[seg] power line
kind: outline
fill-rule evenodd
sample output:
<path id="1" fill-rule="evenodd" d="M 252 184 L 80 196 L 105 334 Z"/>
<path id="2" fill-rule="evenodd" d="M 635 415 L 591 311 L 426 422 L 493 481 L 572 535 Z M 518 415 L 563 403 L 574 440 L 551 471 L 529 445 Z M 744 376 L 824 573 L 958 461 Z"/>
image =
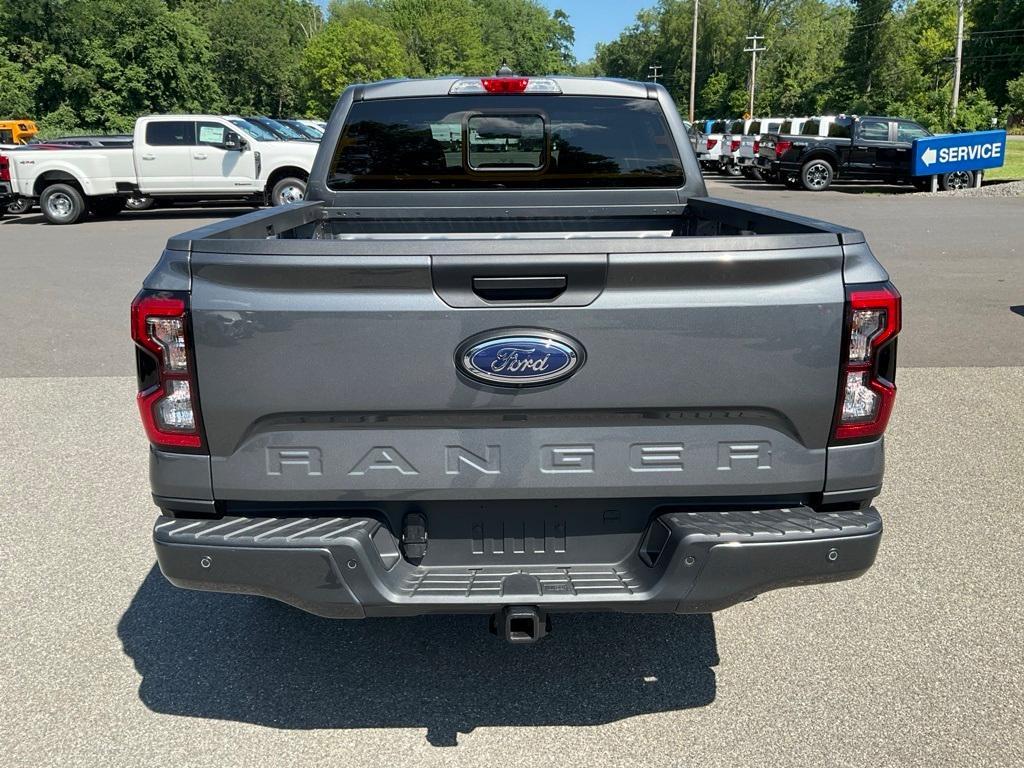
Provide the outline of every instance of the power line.
<path id="1" fill-rule="evenodd" d="M 1024 32 L 1024 28 L 1018 28 L 1014 29 L 1003 29 L 981 30 L 971 30 L 965 33 L 969 36 L 994 35 L 997 35 L 1009 33 L 1020 33 Z"/>

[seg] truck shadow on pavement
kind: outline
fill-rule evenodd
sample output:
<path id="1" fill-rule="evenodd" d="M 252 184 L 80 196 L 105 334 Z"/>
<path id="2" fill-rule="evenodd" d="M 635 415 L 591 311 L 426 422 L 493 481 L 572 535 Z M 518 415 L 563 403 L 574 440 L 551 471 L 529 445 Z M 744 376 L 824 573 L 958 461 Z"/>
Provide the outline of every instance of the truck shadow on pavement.
<path id="1" fill-rule="evenodd" d="M 552 635 L 535 645 L 511 646 L 488 634 L 483 616 L 447 616 L 351 621 L 326 620 L 263 598 L 184 591 L 171 586 L 154 565 L 118 624 L 118 636 L 142 677 L 138 696 L 146 706 L 157 713 L 230 720 L 286 729 L 355 728 L 426 728 L 427 741 L 436 746 L 456 746 L 458 735 L 482 726 L 597 725 L 637 715 L 705 706 L 715 699 L 718 656 L 712 616 L 556 615 Z"/>

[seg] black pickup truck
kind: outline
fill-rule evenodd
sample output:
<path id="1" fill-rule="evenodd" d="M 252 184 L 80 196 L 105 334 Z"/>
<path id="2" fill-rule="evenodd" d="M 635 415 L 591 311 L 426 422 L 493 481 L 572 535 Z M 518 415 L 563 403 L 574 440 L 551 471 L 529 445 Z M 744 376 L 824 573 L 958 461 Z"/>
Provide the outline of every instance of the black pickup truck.
<path id="1" fill-rule="evenodd" d="M 829 122 L 827 131 L 821 131 L 821 119 L 811 119 L 805 122 L 799 135 L 770 134 L 760 143 L 757 164 L 763 176 L 780 180 L 789 187 L 817 191 L 827 190 L 835 178 L 912 184 L 922 190 L 930 183 L 929 177 L 915 177 L 911 175 L 911 146 L 915 139 L 933 135 L 914 121 L 902 118 L 871 116 L 840 116 Z M 940 187 L 945 190 L 966 188 L 973 184 L 974 176 L 969 170 L 940 175 Z"/>

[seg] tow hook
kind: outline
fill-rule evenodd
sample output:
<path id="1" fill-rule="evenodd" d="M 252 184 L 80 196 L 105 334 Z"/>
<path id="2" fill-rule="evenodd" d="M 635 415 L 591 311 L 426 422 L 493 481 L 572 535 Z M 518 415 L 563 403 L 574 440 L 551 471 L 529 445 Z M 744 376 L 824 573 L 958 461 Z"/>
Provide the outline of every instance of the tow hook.
<path id="1" fill-rule="evenodd" d="M 524 644 L 536 642 L 551 632 L 551 619 L 546 613 L 535 606 L 507 606 L 490 617 L 490 631 L 508 642 L 515 644 Z"/>

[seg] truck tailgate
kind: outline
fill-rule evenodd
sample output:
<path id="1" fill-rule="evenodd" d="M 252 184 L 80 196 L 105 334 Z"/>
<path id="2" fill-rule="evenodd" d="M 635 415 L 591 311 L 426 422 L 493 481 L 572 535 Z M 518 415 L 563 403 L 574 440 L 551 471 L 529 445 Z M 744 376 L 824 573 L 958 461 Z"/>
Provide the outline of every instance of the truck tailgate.
<path id="1" fill-rule="evenodd" d="M 815 493 L 823 490 L 827 443 L 836 401 L 844 301 L 840 245 L 760 250 L 731 246 L 748 238 L 722 238 L 730 247 L 714 248 L 715 239 L 680 238 L 671 252 L 617 252 L 609 239 L 531 258 L 514 242 L 461 243 L 461 255 L 433 243 L 336 244 L 348 252 L 329 255 L 193 253 L 191 307 L 200 403 L 212 462 L 214 494 L 224 500 L 296 501 L 657 496 L 694 497 Z M 585 350 L 586 361 L 573 375 L 557 383 L 527 388 L 500 388 L 472 382 L 457 372 L 455 350 L 475 333 L 527 327 L 569 335 Z M 569 291 L 549 302 L 485 301 L 472 293 L 475 276 L 567 276 Z"/>

